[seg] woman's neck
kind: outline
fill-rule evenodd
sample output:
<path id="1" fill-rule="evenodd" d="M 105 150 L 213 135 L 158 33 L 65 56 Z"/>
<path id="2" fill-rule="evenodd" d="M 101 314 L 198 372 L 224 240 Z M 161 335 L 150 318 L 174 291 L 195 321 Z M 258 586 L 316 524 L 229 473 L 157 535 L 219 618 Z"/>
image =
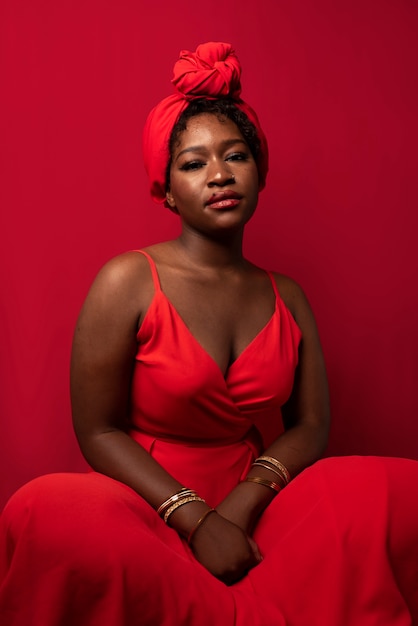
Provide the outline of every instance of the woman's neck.
<path id="1" fill-rule="evenodd" d="M 197 267 L 218 269 L 230 267 L 236 268 L 241 267 L 247 263 L 243 256 L 243 232 L 237 233 L 231 236 L 216 239 L 207 237 L 194 232 L 183 232 L 173 243 L 178 252 L 186 257 L 188 261 Z"/>

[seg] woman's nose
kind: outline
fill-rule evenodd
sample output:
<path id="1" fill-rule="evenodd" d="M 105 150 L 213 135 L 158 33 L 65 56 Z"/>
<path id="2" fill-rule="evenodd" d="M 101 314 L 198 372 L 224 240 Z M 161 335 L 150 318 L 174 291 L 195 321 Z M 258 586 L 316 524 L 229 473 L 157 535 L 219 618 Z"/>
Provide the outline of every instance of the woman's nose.
<path id="1" fill-rule="evenodd" d="M 208 187 L 219 186 L 223 186 L 235 182 L 235 178 L 231 171 L 229 165 L 223 161 L 219 162 L 218 161 L 209 166 L 208 177 Z"/>

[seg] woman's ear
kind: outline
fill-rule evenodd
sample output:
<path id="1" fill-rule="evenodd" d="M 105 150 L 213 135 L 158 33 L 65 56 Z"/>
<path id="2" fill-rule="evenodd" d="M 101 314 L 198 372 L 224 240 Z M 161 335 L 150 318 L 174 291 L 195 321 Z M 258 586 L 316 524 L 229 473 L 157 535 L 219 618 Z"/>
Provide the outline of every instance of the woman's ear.
<path id="1" fill-rule="evenodd" d="M 171 210 L 176 211 L 176 207 L 174 198 L 170 190 L 167 190 L 166 195 L 166 199 L 169 206 Z"/>

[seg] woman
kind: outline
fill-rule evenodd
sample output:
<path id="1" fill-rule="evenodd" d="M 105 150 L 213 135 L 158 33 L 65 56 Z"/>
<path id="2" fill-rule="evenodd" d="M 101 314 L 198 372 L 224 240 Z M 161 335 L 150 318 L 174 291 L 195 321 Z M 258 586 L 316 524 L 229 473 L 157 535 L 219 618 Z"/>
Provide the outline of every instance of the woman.
<path id="1" fill-rule="evenodd" d="M 244 229 L 253 214 L 267 173 L 267 145 L 255 113 L 240 97 L 240 65 L 230 45 L 209 43 L 192 53 L 183 52 L 173 71 L 176 93 L 163 101 L 151 113 L 144 132 L 144 156 L 154 199 L 165 204 L 180 217 L 181 237 L 112 259 L 99 273 L 84 304 L 75 332 L 71 371 L 74 426 L 84 455 L 95 471 L 85 475 L 56 475 L 39 478 L 15 493 L 3 514 L 0 549 L 0 614 L 4 625 L 114 625 L 327 626 L 418 623 L 418 507 L 409 496 L 418 483 L 418 462 L 397 459 L 355 458 L 319 460 L 326 444 L 329 414 L 325 368 L 314 319 L 301 289 L 287 277 L 262 270 L 243 258 L 242 245 Z M 278 423 L 274 441 L 262 437 L 265 424 Z"/>

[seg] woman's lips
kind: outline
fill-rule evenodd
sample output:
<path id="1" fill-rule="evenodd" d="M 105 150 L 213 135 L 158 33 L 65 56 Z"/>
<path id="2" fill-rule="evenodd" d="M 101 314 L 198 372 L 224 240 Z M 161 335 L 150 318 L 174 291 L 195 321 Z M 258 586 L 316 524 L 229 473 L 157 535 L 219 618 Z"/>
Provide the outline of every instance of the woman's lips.
<path id="1" fill-rule="evenodd" d="M 216 209 L 220 210 L 233 208 L 238 205 L 241 198 L 243 197 L 235 192 L 229 191 L 225 191 L 223 192 L 218 192 L 212 195 L 207 202 L 205 206 L 209 206 L 212 209 Z"/>

